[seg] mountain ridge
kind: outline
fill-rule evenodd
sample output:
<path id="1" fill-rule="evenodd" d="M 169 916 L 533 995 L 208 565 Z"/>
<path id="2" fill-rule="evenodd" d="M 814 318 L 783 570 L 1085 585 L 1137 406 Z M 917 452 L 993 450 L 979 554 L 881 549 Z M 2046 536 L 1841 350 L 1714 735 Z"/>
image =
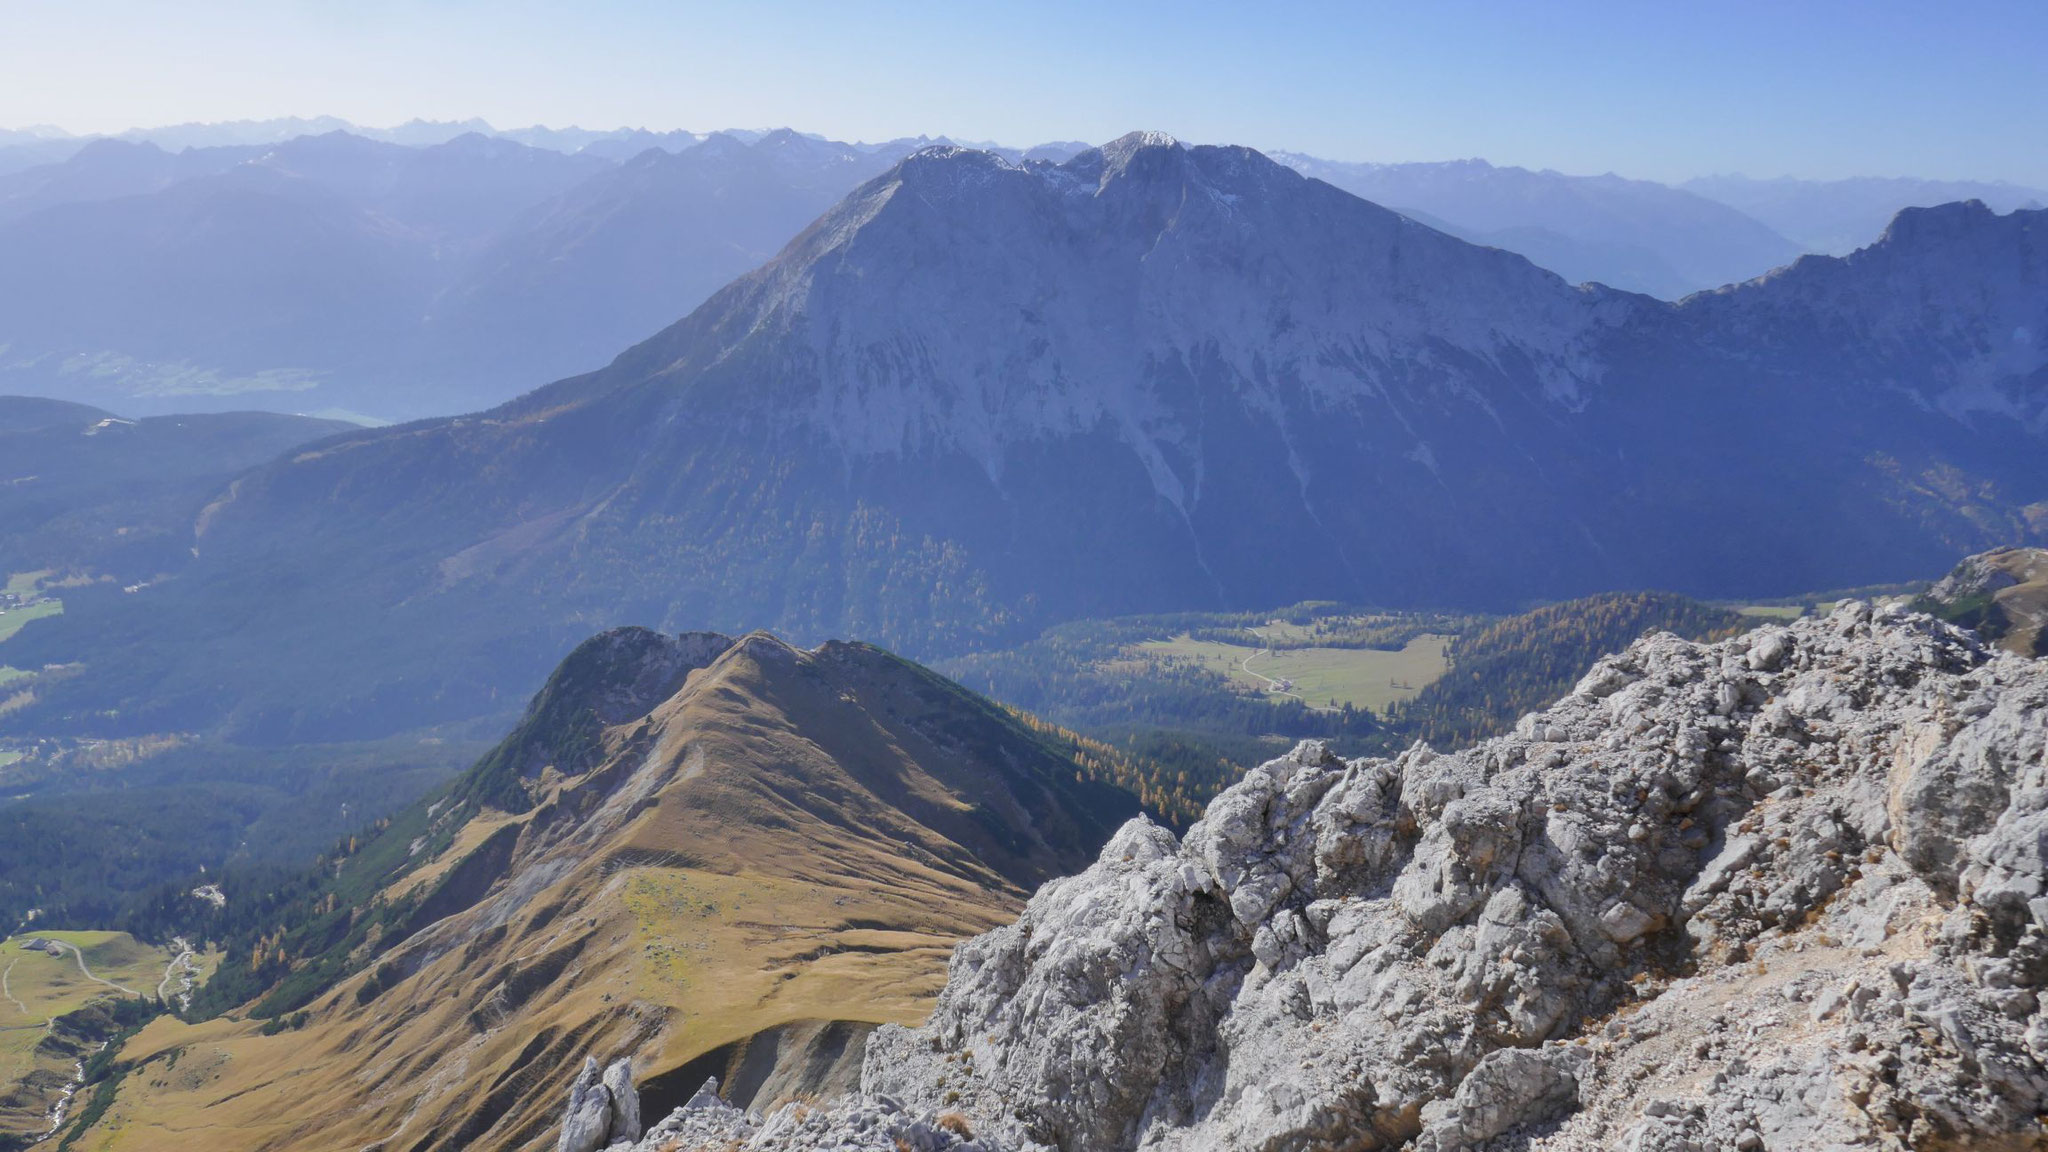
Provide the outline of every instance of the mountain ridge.
<path id="1" fill-rule="evenodd" d="M 437 1150 L 531 1149 L 548 1142 L 555 1102 L 536 1090 L 573 1070 L 586 1046 L 634 1050 L 651 1107 L 678 1104 L 709 1069 L 766 1103 L 855 1082 L 842 1060 L 878 1022 L 916 1020 L 937 988 L 952 941 L 1007 919 L 1041 880 L 1081 865 L 1138 805 L 1124 791 L 1080 777 L 1076 761 L 1002 711 L 924 669 L 867 645 L 835 642 L 804 652 L 762 632 L 738 638 L 619 629 L 586 640 L 537 694 L 520 726 L 450 789 L 326 864 L 336 878 L 305 913 L 230 958 L 206 995 L 250 999 L 249 1020 L 159 1021 L 122 1051 L 137 1070 L 108 1108 L 114 1148 L 327 1149 L 339 1142 Z"/>
<path id="2" fill-rule="evenodd" d="M 388 613 L 387 655 L 419 648 L 424 627 L 464 641 L 434 644 L 431 708 L 466 708 L 508 672 L 539 678 L 539 654 L 568 636 L 628 619 L 731 630 L 769 623 L 801 635 L 872 634 L 922 656 L 960 652 L 1056 618 L 1312 600 L 1474 607 L 1649 585 L 1718 598 L 1905 578 L 1992 543 L 2047 533 L 2041 345 L 2023 335 L 2048 328 L 2040 213 L 1911 212 L 1879 243 L 1849 258 L 1809 257 L 1780 274 L 1672 303 L 1564 281 L 1516 255 L 1466 244 L 1239 148 L 1184 147 L 1134 136 L 1055 166 L 942 147 L 920 151 L 861 187 L 767 263 L 600 371 L 553 384 L 490 412 L 343 437 L 249 476 L 207 520 L 193 576 L 164 595 L 205 597 L 208 581 L 260 554 L 355 604 L 345 645 L 366 644 L 360 620 Z M 242 603 L 248 631 L 323 646 L 321 616 L 283 599 Z M 178 635 L 184 608 L 121 624 L 125 636 Z M 251 730 L 321 730 L 283 705 Z M 478 657 L 510 646 L 536 654 L 494 673 Z"/>

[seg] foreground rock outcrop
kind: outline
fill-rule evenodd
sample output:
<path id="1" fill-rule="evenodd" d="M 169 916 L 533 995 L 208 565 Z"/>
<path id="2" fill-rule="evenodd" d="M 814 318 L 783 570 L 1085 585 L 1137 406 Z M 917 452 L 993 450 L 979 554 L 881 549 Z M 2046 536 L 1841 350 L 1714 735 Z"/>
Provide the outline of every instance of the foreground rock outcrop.
<path id="1" fill-rule="evenodd" d="M 2048 979 L 2048 664 L 1987 648 L 1976 636 L 1925 616 L 1852 602 L 1829 616 L 1706 646 L 1658 636 L 1598 664 L 1565 700 L 1471 751 L 1345 762 L 1308 743 L 1221 794 L 1183 840 L 1141 819 L 1126 825 L 1085 873 L 1044 885 L 1016 923 L 961 945 L 936 1012 L 922 1028 L 883 1027 L 869 1041 L 861 1099 L 806 1112 L 814 1137 L 701 1100 L 642 1149 L 692 1148 L 684 1127 L 724 1117 L 716 1139 L 753 1147 L 922 1147 L 862 1116 L 958 1117 L 985 1147 L 1083 1149 L 1855 1149 L 2048 1147 L 2048 1018 L 2039 995 Z"/>
<path id="2" fill-rule="evenodd" d="M 589 1057 L 572 1086 L 555 1152 L 597 1152 L 617 1144 L 630 1144 L 642 1137 L 643 1129 L 630 1058 L 621 1058 L 601 1070 L 596 1058 Z"/>

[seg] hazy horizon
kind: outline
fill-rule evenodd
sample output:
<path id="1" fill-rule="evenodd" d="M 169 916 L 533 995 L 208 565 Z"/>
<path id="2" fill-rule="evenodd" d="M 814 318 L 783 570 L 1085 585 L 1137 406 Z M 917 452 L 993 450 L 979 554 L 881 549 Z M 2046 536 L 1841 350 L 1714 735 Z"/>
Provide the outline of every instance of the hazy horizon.
<path id="1" fill-rule="evenodd" d="M 1905 3 L 1800 5 L 1796 10 L 1745 2 L 1698 13 L 1578 2 L 1522 11 L 1455 3 L 1420 12 L 1316 3 L 1254 14 L 1216 5 L 1057 6 L 1060 14 L 955 10 L 939 6 L 857 13 L 783 0 L 764 11 L 612 0 L 567 13 L 542 6 L 382 2 L 341 10 L 310 3 L 231 3 L 175 12 L 135 0 L 0 6 L 11 32 L 0 45 L 0 127 L 54 125 L 83 136 L 193 123 L 331 116 L 364 126 L 481 118 L 503 131 L 529 126 L 708 131 L 744 125 L 783 126 L 851 142 L 931 135 L 1025 147 L 1051 140 L 1104 141 L 1136 128 L 1346 161 L 1404 162 L 1482 158 L 1497 165 L 1676 182 L 1705 175 L 1965 179 L 2048 186 L 2048 158 L 2030 145 L 2032 113 L 2048 96 L 2030 47 L 2048 38 L 2048 10 L 2002 0 L 1939 13 Z"/>
<path id="2" fill-rule="evenodd" d="M 298 122 L 341 121 L 347 128 L 330 129 L 389 134 L 413 126 L 465 126 L 480 122 L 495 134 L 506 135 L 532 131 L 608 133 L 638 131 L 660 134 L 680 131 L 702 136 L 733 132 L 766 134 L 785 130 L 816 139 L 862 146 L 878 146 L 898 139 L 943 138 L 961 146 L 1027 150 L 1044 144 L 1074 142 L 1068 138 L 976 139 L 955 133 L 913 132 L 884 137 L 839 137 L 809 130 L 799 124 L 736 124 L 717 126 L 627 124 L 601 125 L 565 122 L 497 123 L 480 116 L 440 118 L 416 117 L 385 123 L 363 123 L 325 113 L 283 115 L 141 124 L 105 131 L 76 131 L 56 123 L 0 124 L 0 132 L 32 133 L 46 139 L 82 140 L 144 138 L 157 133 Z M 2048 186 L 2048 181 L 2030 182 L 1967 173 L 1863 172 L 1837 176 L 1812 176 L 1798 173 L 1732 170 L 1706 171 L 1659 179 L 1625 171 L 1568 170 L 1540 162 L 1515 164 L 1480 155 L 1413 157 L 1343 155 L 1270 147 L 1238 140 L 1191 139 L 1168 133 L 1188 144 L 1244 145 L 1269 153 L 1306 156 L 1341 163 L 1391 164 L 1483 162 L 1499 168 L 1514 167 L 1575 177 L 1613 176 L 1678 185 L 1694 179 L 1732 178 L 1764 181 L 1917 180 L 1983 183 L 2033 191 Z M 1098 147 L 1117 137 L 1081 141 Z M 1129 131 L 1157 131 L 1140 126 Z"/>

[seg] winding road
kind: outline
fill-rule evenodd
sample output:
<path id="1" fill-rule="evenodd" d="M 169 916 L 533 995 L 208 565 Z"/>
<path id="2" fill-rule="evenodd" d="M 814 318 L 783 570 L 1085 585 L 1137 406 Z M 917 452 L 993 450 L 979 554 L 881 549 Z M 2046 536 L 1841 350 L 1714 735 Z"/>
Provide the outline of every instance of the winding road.
<path id="1" fill-rule="evenodd" d="M 1308 704 L 1305 698 L 1295 692 L 1283 689 L 1279 680 L 1257 672 L 1250 667 L 1251 661 L 1260 656 L 1270 656 L 1273 650 L 1268 646 L 1244 657 L 1241 661 L 1240 668 L 1248 675 L 1265 681 L 1269 692 L 1294 698 Z M 1259 636 L 1263 642 L 1263 633 L 1256 629 L 1249 629 L 1253 634 Z M 1316 706 L 1310 705 L 1312 709 Z"/>
<path id="2" fill-rule="evenodd" d="M 85 1086 L 85 1061 L 81 1059 L 74 1064 L 74 1073 L 47 1114 L 48 1126 L 41 1138 L 53 1137 L 63 1126 L 78 1092 Z M 60 940 L 46 939 L 47 944 L 70 952 L 81 974 L 87 979 L 130 996 L 141 997 L 140 993 L 92 972 L 78 946 Z M 15 956 L 0 973 L 0 994 L 25 1016 L 33 1017 L 29 1007 L 12 994 L 10 977 L 20 958 Z M 187 965 L 185 996 L 189 999 L 192 968 L 190 964 L 192 952 L 181 937 L 175 941 L 182 953 L 167 967 L 164 983 L 159 985 L 159 997 L 171 978 L 172 970 L 181 964 Z M 46 1039 L 53 1031 L 57 1020 L 52 1017 L 42 1022 Z M 108 1044 L 102 1042 L 97 1050 L 104 1050 Z"/>
<path id="3" fill-rule="evenodd" d="M 49 943 L 70 951 L 74 958 L 81 973 L 89 980 L 113 988 L 130 996 L 139 997 L 143 995 L 134 990 L 99 976 L 91 971 L 84 960 L 82 952 L 76 946 L 60 940 L 50 940 Z"/>
<path id="4" fill-rule="evenodd" d="M 33 1016 L 27 1006 L 12 994 L 8 981 L 15 964 L 18 963 L 18 959 L 10 962 L 4 972 L 0 972 L 0 993 L 18 1009 L 25 1016 Z"/>
<path id="5" fill-rule="evenodd" d="M 157 990 L 157 996 L 160 1002 L 168 1003 L 171 995 L 167 990 L 174 977 L 181 977 L 181 988 L 177 995 L 182 1010 L 188 1010 L 198 969 L 194 961 L 196 955 L 183 937 L 174 937 L 173 942 L 179 953 L 167 966 Z"/>

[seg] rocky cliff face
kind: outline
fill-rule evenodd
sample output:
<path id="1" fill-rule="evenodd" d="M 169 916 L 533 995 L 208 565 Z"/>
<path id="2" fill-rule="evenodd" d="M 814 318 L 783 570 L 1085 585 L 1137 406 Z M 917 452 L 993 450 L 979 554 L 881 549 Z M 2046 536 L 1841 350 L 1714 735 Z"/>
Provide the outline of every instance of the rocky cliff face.
<path id="1" fill-rule="evenodd" d="M 1124 827 L 1087 872 L 1043 886 L 1017 922 L 960 947 L 936 1013 L 922 1028 L 884 1028 L 869 1042 L 862 1100 L 807 1114 L 752 1118 L 707 1101 L 666 1121 L 646 1148 L 692 1147 L 702 1132 L 779 1147 L 950 1147 L 971 1131 L 982 1146 L 1068 1149 L 1791 1149 L 2040 1147 L 2048 1092 L 2048 891 L 2048 664 L 1999 651 L 1933 618 L 1852 602 L 1830 616 L 1706 646 L 1655 636 L 1597 665 L 1572 694 L 1503 737 L 1458 754 L 1341 761 L 1309 743 L 1222 794 L 1184 840 L 1139 819 Z"/>

